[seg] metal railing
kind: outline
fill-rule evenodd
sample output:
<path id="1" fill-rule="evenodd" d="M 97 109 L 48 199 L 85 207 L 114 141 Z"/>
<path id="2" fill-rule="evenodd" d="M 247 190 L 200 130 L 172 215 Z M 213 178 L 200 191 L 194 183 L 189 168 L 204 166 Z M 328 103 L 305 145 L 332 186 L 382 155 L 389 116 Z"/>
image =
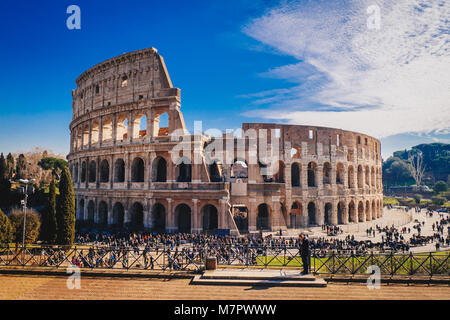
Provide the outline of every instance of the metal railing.
<path id="1" fill-rule="evenodd" d="M 178 270 L 197 271 L 204 268 L 206 257 L 215 256 L 220 267 L 261 268 L 292 268 L 303 269 L 303 264 L 299 248 L 295 246 L 254 246 L 237 244 L 216 246 L 212 245 L 201 245 L 186 244 L 179 247 L 161 246 L 154 246 L 146 249 L 140 248 L 101 246 L 56 247 L 46 246 L 28 246 L 24 249 L 20 248 L 0 247 L 0 266 L 45 267 L 54 267 L 59 268 L 76 265 L 81 268 L 98 269 L 112 269 L 169 270 Z M 349 275 L 366 274 L 369 266 L 378 266 L 382 275 L 435 276 L 450 276 L 450 252 L 426 253 L 406 253 L 341 252 L 322 253 L 318 250 L 313 250 L 310 257 L 310 268 L 313 273 L 326 275 L 343 274 Z"/>

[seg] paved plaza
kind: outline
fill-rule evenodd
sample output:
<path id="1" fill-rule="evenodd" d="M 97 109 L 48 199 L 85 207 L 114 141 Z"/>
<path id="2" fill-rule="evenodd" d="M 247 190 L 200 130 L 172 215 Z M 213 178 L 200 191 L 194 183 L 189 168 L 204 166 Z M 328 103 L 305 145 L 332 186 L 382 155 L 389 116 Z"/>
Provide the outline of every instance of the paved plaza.
<path id="1" fill-rule="evenodd" d="M 380 289 L 369 290 L 365 284 L 354 284 L 348 285 L 331 283 L 325 288 L 302 288 L 294 287 L 286 288 L 280 287 L 234 286 L 190 285 L 190 279 L 152 279 L 118 278 L 81 277 L 81 289 L 68 290 L 66 285 L 67 277 L 63 276 L 22 276 L 0 275 L 0 300 L 9 299 L 48 299 L 52 300 L 61 299 L 67 300 L 74 299 L 139 299 L 162 300 L 172 299 L 183 300 L 200 300 L 204 299 L 217 300 L 257 300 L 261 299 L 288 300 L 314 300 L 318 299 L 325 300 L 333 299 L 348 300 L 368 300 L 375 299 L 390 300 L 394 299 L 407 300 L 418 300 L 441 299 L 450 300 L 450 287 L 443 285 L 386 285 L 382 284 Z"/>
<path id="2" fill-rule="evenodd" d="M 407 212 L 403 208 L 388 209 L 384 209 L 383 217 L 373 221 L 342 226 L 344 232 L 336 236 L 327 236 L 326 231 L 323 231 L 321 227 L 314 227 L 306 229 L 292 230 L 283 233 L 284 237 L 296 236 L 300 233 L 304 232 L 313 238 L 324 237 L 328 239 L 343 239 L 350 234 L 355 236 L 355 240 L 361 241 L 364 240 L 370 240 L 373 242 L 381 242 L 382 236 L 386 234 L 376 232 L 375 237 L 371 236 L 367 237 L 366 230 L 369 228 L 376 229 L 375 226 L 377 225 L 382 228 L 386 226 L 389 227 L 394 226 L 398 229 L 405 227 L 411 229 L 411 233 L 402 234 L 405 240 L 409 240 L 414 234 L 418 234 L 416 229 L 412 227 L 417 224 L 417 220 L 421 225 L 421 236 L 432 236 L 435 232 L 432 228 L 433 223 L 439 221 L 442 217 L 447 218 L 449 213 L 440 213 L 434 212 L 432 217 L 426 214 L 426 210 L 422 209 L 420 212 L 416 212 L 412 209 Z M 412 247 L 410 251 L 414 253 L 423 252 L 429 252 L 436 251 L 435 243 L 422 246 Z M 444 230 L 444 239 L 448 236 L 448 231 L 445 225 Z M 441 246 L 440 250 L 449 250 L 449 247 Z M 274 232 L 271 234 L 277 238 L 279 233 Z M 424 226 L 421 222 L 425 222 Z"/>

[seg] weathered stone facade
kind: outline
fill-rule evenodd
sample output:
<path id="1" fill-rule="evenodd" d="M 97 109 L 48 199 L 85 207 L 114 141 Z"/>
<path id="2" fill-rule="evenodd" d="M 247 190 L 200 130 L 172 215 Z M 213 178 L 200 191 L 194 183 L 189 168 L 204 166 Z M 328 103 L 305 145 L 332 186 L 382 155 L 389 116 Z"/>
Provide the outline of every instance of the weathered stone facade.
<path id="1" fill-rule="evenodd" d="M 232 233 L 252 231 L 307 227 L 313 225 L 355 223 L 378 218 L 382 215 L 382 189 L 380 141 L 366 135 L 337 129 L 310 126 L 246 123 L 242 125 L 243 132 L 257 132 L 261 129 L 267 129 L 269 145 L 273 134 L 279 139 L 281 155 L 277 173 L 262 175 L 263 163 L 249 161 L 252 156 L 260 157 L 260 149 L 252 150 L 249 146 L 250 137 L 231 138 L 233 145 L 227 149 L 226 135 L 216 139 L 204 134 L 188 135 L 180 108 L 180 90 L 173 87 L 163 60 L 153 47 L 122 55 L 103 62 L 86 71 L 76 80 L 77 89 L 73 91 L 73 120 L 70 125 L 71 135 L 71 146 L 68 158 L 76 195 L 77 219 L 118 226 L 129 224 L 134 227 L 157 230 L 198 232 L 216 229 L 230 229 Z M 175 132 L 190 144 L 192 160 L 199 153 L 201 161 L 189 163 L 180 158 L 174 162 L 171 150 L 180 142 L 172 137 Z M 205 161 L 204 150 L 213 142 L 223 144 L 225 157 L 232 161 Z M 163 114 L 167 114 L 167 126 L 160 125 Z M 244 151 L 240 157 L 237 148 L 244 145 Z"/>

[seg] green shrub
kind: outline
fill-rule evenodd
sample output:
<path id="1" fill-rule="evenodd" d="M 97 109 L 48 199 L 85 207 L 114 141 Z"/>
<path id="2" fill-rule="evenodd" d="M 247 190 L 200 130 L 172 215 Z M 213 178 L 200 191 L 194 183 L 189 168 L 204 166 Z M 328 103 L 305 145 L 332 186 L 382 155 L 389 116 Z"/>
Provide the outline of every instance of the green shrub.
<path id="1" fill-rule="evenodd" d="M 433 204 L 440 206 L 444 205 L 446 203 L 446 199 L 443 197 L 437 196 L 433 196 L 432 199 Z"/>
<path id="2" fill-rule="evenodd" d="M 38 214 L 32 209 L 27 209 L 26 220 L 26 224 L 25 243 L 35 243 L 39 235 L 40 225 L 40 219 Z M 21 244 L 23 235 L 24 212 L 18 209 L 14 209 L 11 214 L 10 219 L 14 230 L 13 235 L 14 241 Z"/>
<path id="3" fill-rule="evenodd" d="M 8 217 L 0 210 L 0 244 L 7 244 L 12 241 L 13 237 L 13 227 Z"/>

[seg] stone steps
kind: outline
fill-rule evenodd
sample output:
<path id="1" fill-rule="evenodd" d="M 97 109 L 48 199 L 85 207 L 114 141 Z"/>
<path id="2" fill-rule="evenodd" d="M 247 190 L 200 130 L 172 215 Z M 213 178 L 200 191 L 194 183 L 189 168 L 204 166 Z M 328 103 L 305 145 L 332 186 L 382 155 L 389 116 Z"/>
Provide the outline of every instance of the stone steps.
<path id="1" fill-rule="evenodd" d="M 242 269 L 238 270 L 221 270 L 207 271 L 200 275 L 196 275 L 190 284 L 199 285 L 222 285 L 245 286 L 278 286 L 301 287 L 327 287 L 327 282 L 323 279 L 314 277 L 313 275 L 301 275 L 299 271 L 262 270 L 255 270 Z"/>

